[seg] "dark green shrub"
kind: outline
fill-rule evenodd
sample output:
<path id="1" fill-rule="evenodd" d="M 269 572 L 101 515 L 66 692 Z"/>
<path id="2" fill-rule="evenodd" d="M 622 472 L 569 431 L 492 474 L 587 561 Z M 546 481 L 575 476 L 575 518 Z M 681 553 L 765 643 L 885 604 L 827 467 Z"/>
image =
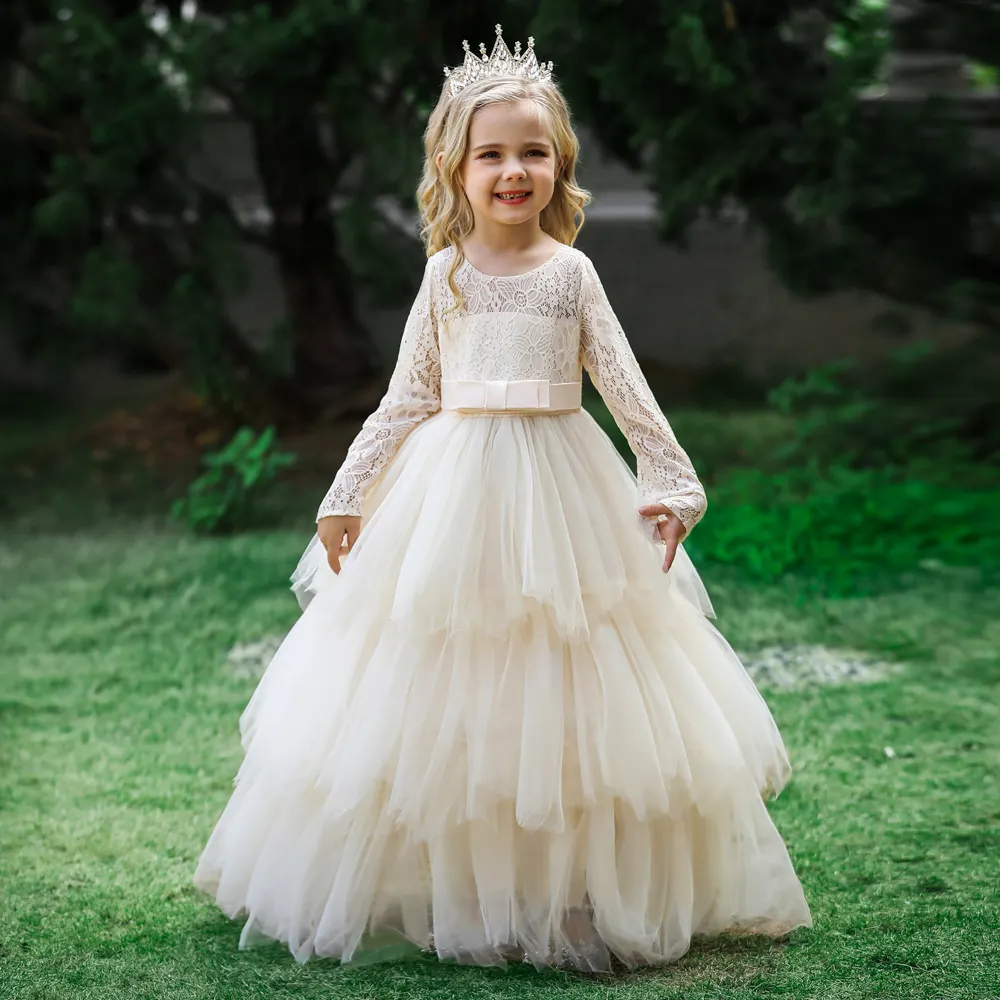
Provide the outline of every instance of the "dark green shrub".
<path id="1" fill-rule="evenodd" d="M 692 556 L 738 567 L 761 580 L 778 579 L 790 572 L 815 575 L 827 593 L 845 595 L 852 593 L 859 579 L 875 571 L 893 574 L 918 569 L 930 562 L 990 569 L 1000 563 L 1000 535 L 994 530 L 1000 490 L 957 486 L 944 491 L 939 484 L 907 477 L 904 469 L 820 468 L 814 465 L 774 474 L 748 470 L 734 472 L 713 488 L 711 512 L 693 533 L 689 546 Z"/>
<path id="2" fill-rule="evenodd" d="M 800 377 L 790 378 L 768 393 L 769 406 L 791 419 L 792 435 L 770 456 L 778 469 L 811 462 L 873 468 L 917 462 L 934 463 L 944 470 L 1000 454 L 1000 442 L 982 414 L 993 409 L 994 391 L 987 391 L 981 375 L 990 368 L 991 361 L 970 347 L 946 351 L 934 350 L 930 344 L 922 343 L 895 352 L 880 373 L 877 386 L 848 358 L 819 367 Z"/>
<path id="3" fill-rule="evenodd" d="M 693 419 L 689 435 L 684 426 L 693 415 L 679 414 L 675 425 L 709 491 L 710 511 L 687 545 L 696 560 L 730 565 L 760 580 L 775 580 L 789 573 L 804 574 L 827 594 L 851 595 L 861 581 L 883 573 L 894 575 L 934 564 L 977 567 L 990 572 L 1000 563 L 1000 535 L 995 526 L 1000 505 L 1000 466 L 995 459 L 993 425 L 978 418 L 984 398 L 976 371 L 948 360 L 952 357 L 920 345 L 897 353 L 881 374 L 879 386 L 869 385 L 851 360 L 828 364 L 781 384 L 769 394 L 770 411 L 703 426 Z M 596 392 L 585 399 L 587 407 L 634 467 L 628 446 Z M 739 450 L 733 448 L 733 435 L 747 440 Z"/>

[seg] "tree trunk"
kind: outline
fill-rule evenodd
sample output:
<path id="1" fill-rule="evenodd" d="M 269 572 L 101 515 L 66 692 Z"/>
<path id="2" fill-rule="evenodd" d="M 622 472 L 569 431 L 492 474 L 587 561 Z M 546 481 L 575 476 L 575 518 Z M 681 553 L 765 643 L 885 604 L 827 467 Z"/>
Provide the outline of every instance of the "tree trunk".
<path id="1" fill-rule="evenodd" d="M 281 277 L 292 336 L 293 377 L 305 415 L 335 415 L 351 408 L 354 397 L 380 374 L 379 358 L 372 339 L 358 317 L 351 271 L 342 256 L 330 207 L 334 178 L 311 121 L 304 118 L 298 107 L 286 117 L 280 105 L 269 124 L 256 123 L 253 128 L 256 163 L 273 220 L 270 240 Z"/>
<path id="2" fill-rule="evenodd" d="M 290 378 L 267 370 L 257 353 L 232 323 L 222 314 L 217 328 L 218 374 L 217 384 L 205 393 L 214 406 L 242 419 L 267 419 L 282 423 L 297 418 L 300 404 L 296 387 Z M 177 281 L 179 271 L 175 260 L 160 231 L 136 222 L 125 212 L 117 216 L 118 227 L 135 258 L 140 261 L 153 286 L 152 301 L 162 302 Z M 167 325 L 153 322 L 142 347 L 167 368 L 185 373 L 189 385 L 195 385 L 205 378 L 206 372 L 200 371 L 189 337 Z M 187 238 L 197 238 L 196 234 L 186 233 Z"/>
<path id="3" fill-rule="evenodd" d="M 357 317 L 353 277 L 339 251 L 336 234 L 324 212 L 308 212 L 301 226 L 277 227 L 274 233 L 276 250 L 293 334 L 293 377 L 309 410 L 330 412 L 349 408 L 352 396 L 380 374 L 379 356 L 369 334 Z"/>

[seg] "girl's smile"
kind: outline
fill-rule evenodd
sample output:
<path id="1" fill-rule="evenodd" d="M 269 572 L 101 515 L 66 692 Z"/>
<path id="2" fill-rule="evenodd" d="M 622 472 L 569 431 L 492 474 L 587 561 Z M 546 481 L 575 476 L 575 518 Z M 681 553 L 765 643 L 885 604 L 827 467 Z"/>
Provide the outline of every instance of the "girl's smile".
<path id="1" fill-rule="evenodd" d="M 499 192 L 494 196 L 503 203 L 512 204 L 523 204 L 531 195 L 531 191 L 522 191 L 518 192 Z"/>

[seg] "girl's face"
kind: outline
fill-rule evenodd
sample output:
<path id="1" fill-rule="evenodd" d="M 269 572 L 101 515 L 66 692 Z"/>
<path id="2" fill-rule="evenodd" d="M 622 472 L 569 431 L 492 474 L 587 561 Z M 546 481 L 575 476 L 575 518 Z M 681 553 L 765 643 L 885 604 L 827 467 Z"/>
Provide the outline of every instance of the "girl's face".
<path id="1" fill-rule="evenodd" d="M 534 223 L 553 196 L 556 175 L 557 161 L 553 144 L 542 125 L 535 105 L 527 100 L 513 104 L 495 104 L 482 108 L 473 115 L 469 131 L 468 148 L 461 174 L 462 183 L 473 210 L 477 227 L 510 226 Z"/>

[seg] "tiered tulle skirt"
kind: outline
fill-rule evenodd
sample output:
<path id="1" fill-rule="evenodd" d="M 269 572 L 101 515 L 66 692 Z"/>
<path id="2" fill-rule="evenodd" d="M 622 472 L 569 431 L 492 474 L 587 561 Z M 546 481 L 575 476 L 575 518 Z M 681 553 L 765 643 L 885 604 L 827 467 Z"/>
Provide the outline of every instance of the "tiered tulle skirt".
<path id="1" fill-rule="evenodd" d="M 581 411 L 558 415 L 436 414 L 414 429 L 367 498 L 362 534 L 337 576 L 314 539 L 292 579 L 304 611 L 269 665 L 240 721 L 245 754 L 233 792 L 199 862 L 194 879 L 229 916 L 245 918 L 241 947 L 263 938 L 284 942 L 300 962 L 318 955 L 356 961 L 388 933 L 441 956 L 484 965 L 521 957 L 536 964 L 608 970 L 612 955 L 629 965 L 673 962 L 688 950 L 693 935 L 736 930 L 779 936 L 812 922 L 801 887 L 765 804 L 790 778 L 789 760 L 773 717 L 735 654 L 708 618 L 712 605 L 682 547 L 669 573 L 636 512 L 635 478 L 591 415 Z"/>

